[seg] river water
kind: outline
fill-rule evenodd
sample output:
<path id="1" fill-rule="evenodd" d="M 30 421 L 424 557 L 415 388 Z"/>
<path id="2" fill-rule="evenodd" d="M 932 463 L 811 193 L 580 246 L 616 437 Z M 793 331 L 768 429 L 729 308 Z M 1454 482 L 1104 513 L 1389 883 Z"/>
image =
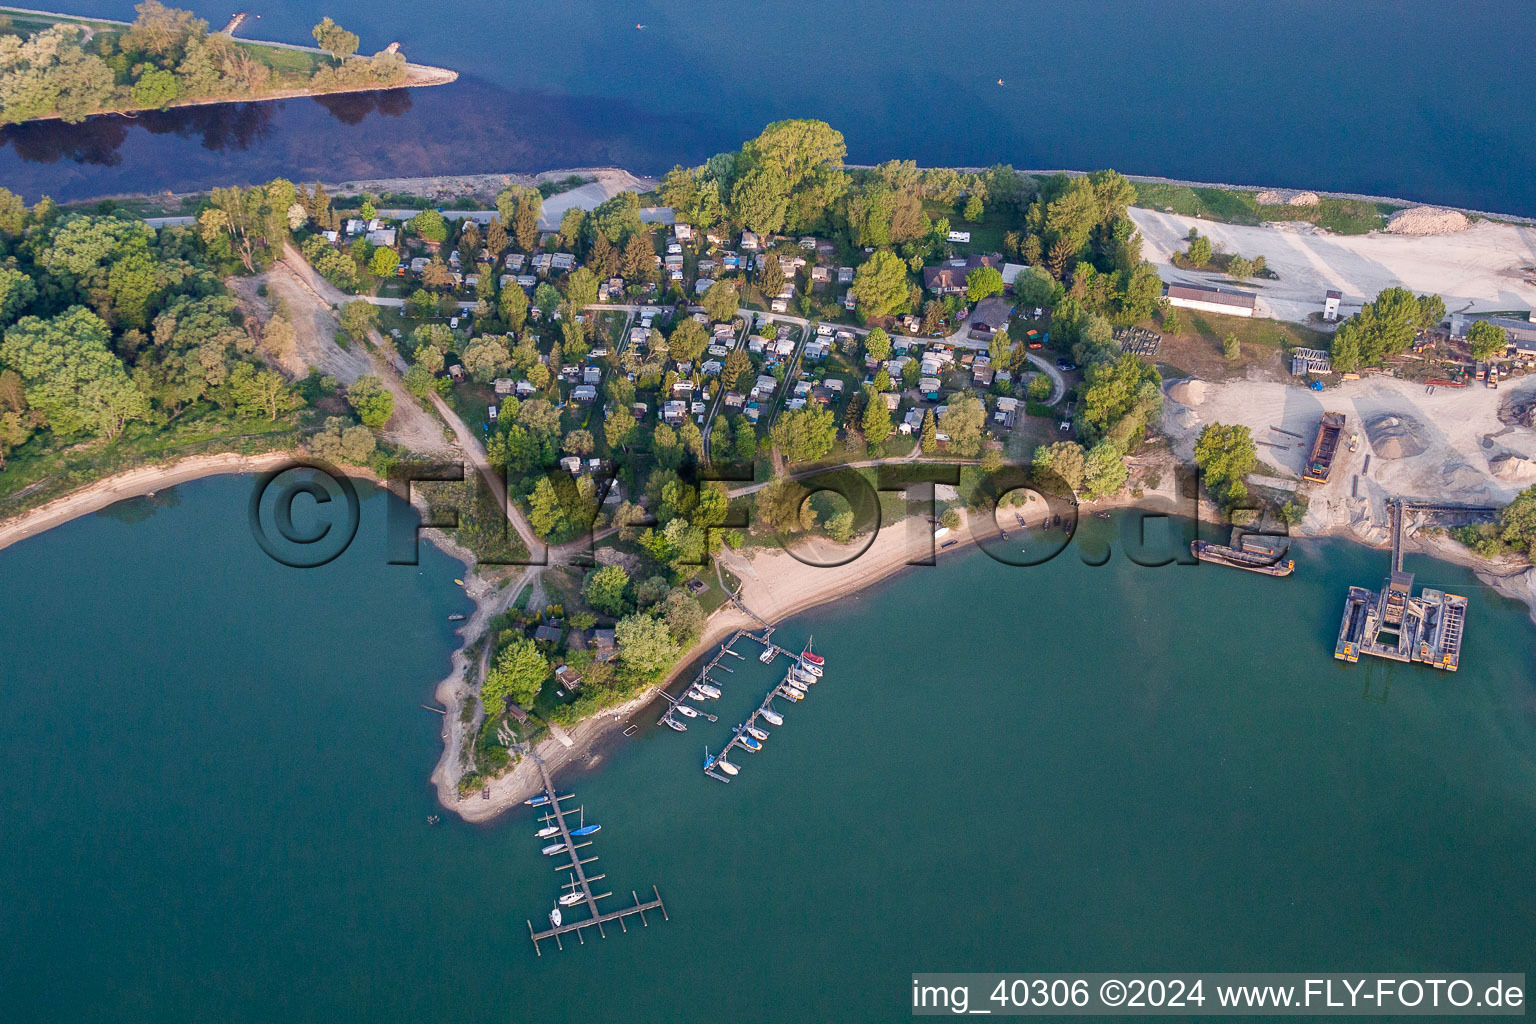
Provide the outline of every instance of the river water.
<path id="1" fill-rule="evenodd" d="M 906 1017 L 910 972 L 928 970 L 1536 970 L 1536 686 L 1536 637 L 1524 612 L 1454 567 L 1410 556 L 1408 569 L 1471 600 L 1462 671 L 1335 662 L 1329 654 L 1346 584 L 1378 581 L 1387 556 L 1336 540 L 1298 543 L 1298 574 L 1282 581 L 1207 566 L 1146 569 L 1129 563 L 1109 523 L 1090 519 L 1082 536 L 1108 535 L 1115 555 L 1094 569 L 1072 549 L 1041 568 L 1011 569 L 973 551 L 784 623 L 786 647 L 813 635 L 828 672 L 727 786 L 703 777 L 698 762 L 773 684 L 774 673 L 749 657 L 728 680 L 718 723 L 679 734 L 648 727 L 561 783 L 603 828 L 591 849 L 615 894 L 658 887 L 672 919 L 535 957 L 526 920 L 542 921 L 559 887 L 526 808 L 479 828 L 449 818 L 429 827 L 440 719 L 424 709 L 456 643 L 446 615 L 467 609 L 453 561 L 425 546 L 418 568 L 384 564 L 384 496 L 365 493 L 358 540 L 327 567 L 296 571 L 271 562 L 251 540 L 245 518 L 250 479 L 206 479 L 71 523 L 0 552 L 0 908 L 0 1003 L 5 1021 L 882 1021 Z"/>
<path id="2" fill-rule="evenodd" d="M 1198 180 L 1332 189 L 1536 216 L 1536 137 L 1516 112 L 1536 108 L 1536 79 L 1507 48 L 1533 26 L 1524 0 L 1486 0 L 1474 12 L 1435 0 L 1348 4 L 1319 0 L 1243 5 L 1204 0 L 1114 0 L 1086 5 L 1044 0 L 960 0 L 937 7 L 922 0 L 850 0 L 834 5 L 791 3 L 732 5 L 696 0 L 590 0 L 580 5 L 464 0 L 451 4 L 330 0 L 323 12 L 361 33 L 363 53 L 399 40 L 409 58 L 462 71 L 458 84 L 423 90 L 98 119 L 79 126 L 37 124 L 0 132 L 0 183 L 31 198 L 45 192 L 62 199 L 125 192 L 194 189 L 283 175 L 307 181 L 613 165 L 653 174 L 737 146 L 775 118 L 817 116 L 844 130 L 855 163 L 904 157 L 928 165 L 1012 164 L 1022 168 L 1101 168 Z M 242 31 L 248 37 L 305 43 L 321 9 L 307 0 L 265 0 Z M 72 12 L 132 19 L 132 0 L 74 0 Z M 231 9 L 200 0 L 188 4 L 218 29 Z"/>

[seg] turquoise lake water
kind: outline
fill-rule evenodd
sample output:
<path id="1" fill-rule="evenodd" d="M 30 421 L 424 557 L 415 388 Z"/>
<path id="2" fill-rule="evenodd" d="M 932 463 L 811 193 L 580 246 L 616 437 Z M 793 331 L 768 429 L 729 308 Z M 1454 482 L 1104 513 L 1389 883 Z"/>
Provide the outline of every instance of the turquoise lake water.
<path id="1" fill-rule="evenodd" d="M 1011 569 L 971 552 L 784 623 L 787 647 L 813 633 L 829 671 L 728 787 L 703 777 L 698 764 L 774 682 L 771 668 L 743 661 L 716 707 L 723 720 L 679 734 L 648 728 L 561 782 L 603 827 L 592 848 L 616 893 L 658 885 L 672 920 L 535 958 L 525 921 L 542 919 L 559 887 L 526 808 L 488 826 L 428 825 L 440 719 L 423 710 L 455 644 L 447 614 L 467 610 L 454 562 L 426 547 L 419 568 L 383 564 L 384 496 L 364 496 L 361 534 L 346 554 L 322 570 L 286 570 L 259 552 L 245 528 L 250 480 L 220 477 L 119 506 L 0 551 L 0 940 L 0 1003 L 5 1021 L 669 1021 L 890 1020 L 906 1017 L 910 973 L 923 970 L 1536 970 L 1536 635 L 1524 612 L 1451 566 L 1409 558 L 1421 581 L 1469 596 L 1463 671 L 1334 662 L 1329 654 L 1346 583 L 1378 581 L 1386 554 L 1334 541 L 1299 543 L 1297 576 L 1280 581 L 1212 567 L 1085 566 L 1074 549 L 1040 569 Z"/>
<path id="2" fill-rule="evenodd" d="M 83 125 L 37 124 L 0 132 L 0 183 L 31 198 L 46 192 L 60 199 L 146 190 L 182 191 L 280 176 L 327 180 L 617 165 L 652 174 L 738 146 L 775 118 L 816 116 L 844 130 L 855 163 L 900 158 L 936 165 L 1097 168 L 1208 181 L 1333 189 L 1536 216 L 1536 136 L 1520 113 L 1536 107 L 1536 79 L 1510 41 L 1528 38 L 1536 18 L 1523 0 L 1490 0 L 1471 6 L 1422 0 L 1341 4 L 1323 0 L 1237 5 L 1209 0 L 1107 0 L 1090 4 L 1045 0 L 845 0 L 841 3 L 720 4 L 701 0 L 589 0 L 581 5 L 462 0 L 452 3 L 268 0 L 251 8 L 244 36 L 307 44 L 322 13 L 359 32 L 365 54 L 398 40 L 410 59 L 460 70 L 457 84 L 430 89 L 95 119 Z M 73 0 L 69 11 L 131 20 L 134 0 Z M 234 8 L 201 0 L 178 0 L 220 29 Z"/>

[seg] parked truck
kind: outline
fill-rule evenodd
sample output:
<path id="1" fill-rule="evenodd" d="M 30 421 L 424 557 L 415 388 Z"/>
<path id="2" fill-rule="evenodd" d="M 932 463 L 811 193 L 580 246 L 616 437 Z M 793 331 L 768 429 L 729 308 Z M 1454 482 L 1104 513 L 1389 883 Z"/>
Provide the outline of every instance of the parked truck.
<path id="1" fill-rule="evenodd" d="M 1317 483 L 1326 483 L 1329 477 L 1341 434 L 1346 424 L 1346 417 L 1344 413 L 1324 412 L 1303 475 L 1303 479 Z"/>

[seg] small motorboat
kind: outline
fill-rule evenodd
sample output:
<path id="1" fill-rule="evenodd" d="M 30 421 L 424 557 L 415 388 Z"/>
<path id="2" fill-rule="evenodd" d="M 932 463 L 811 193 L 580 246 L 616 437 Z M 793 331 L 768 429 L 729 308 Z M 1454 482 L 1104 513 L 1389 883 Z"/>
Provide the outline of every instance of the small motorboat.
<path id="1" fill-rule="evenodd" d="M 783 717 L 775 711 L 765 708 L 758 713 L 768 722 L 772 725 L 777 727 L 783 724 Z"/>
<path id="2" fill-rule="evenodd" d="M 541 852 L 548 857 L 565 851 L 567 848 L 566 844 L 563 842 L 550 844 L 544 847 Z"/>
<path id="3" fill-rule="evenodd" d="M 800 701 L 804 699 L 804 693 L 787 686 L 781 686 L 778 692 L 787 699 L 796 702 Z"/>
<path id="4" fill-rule="evenodd" d="M 673 710 L 689 718 L 695 718 L 699 715 L 698 711 L 687 705 L 679 703 L 674 705 Z"/>
<path id="5" fill-rule="evenodd" d="M 695 686 L 707 699 L 719 699 L 721 692 L 718 688 L 706 683 L 700 683 Z"/>
<path id="6" fill-rule="evenodd" d="M 775 647 L 767 646 L 759 657 L 759 660 L 763 663 L 771 663 L 776 656 L 777 652 Z"/>
<path id="7" fill-rule="evenodd" d="M 662 722 L 674 730 L 679 732 L 686 731 L 687 727 L 681 723 L 672 718 L 668 715 L 662 719 Z"/>
<path id="8" fill-rule="evenodd" d="M 529 798 L 524 803 L 529 806 L 539 806 L 549 803 L 549 798 L 547 794 L 542 794 Z"/>
<path id="9" fill-rule="evenodd" d="M 722 756 L 715 760 L 714 767 L 717 767 L 727 775 L 736 776 L 739 772 L 739 768 L 735 765 L 727 760 Z"/>
<path id="10" fill-rule="evenodd" d="M 463 580 L 456 577 L 453 581 L 456 585 L 463 587 L 465 584 Z"/>
<path id="11" fill-rule="evenodd" d="M 537 831 L 535 837 L 539 839 L 546 839 L 551 838 L 559 834 L 559 827 L 551 825 Z"/>
<path id="12" fill-rule="evenodd" d="M 798 691 L 803 695 L 808 689 L 807 684 L 794 676 L 792 675 L 786 677 L 785 684 L 790 687 Z"/>
<path id="13" fill-rule="evenodd" d="M 561 896 L 559 901 L 562 906 L 574 906 L 584 901 L 586 897 L 580 892 L 572 892 Z"/>
<path id="14" fill-rule="evenodd" d="M 601 824 L 593 824 L 591 825 L 585 825 L 571 832 L 572 837 L 580 837 L 593 834 L 600 830 Z"/>
<path id="15" fill-rule="evenodd" d="M 686 692 L 685 696 L 691 699 L 703 701 L 709 697 L 700 691 L 697 686 L 691 686 Z"/>
<path id="16" fill-rule="evenodd" d="M 737 737 L 739 744 L 750 752 L 759 752 L 762 748 L 762 744 L 757 740 L 751 736 L 744 733 Z"/>
<path id="17" fill-rule="evenodd" d="M 551 910 L 549 917 L 552 926 L 557 928 L 561 926 L 562 915 L 558 906 Z"/>
<path id="18" fill-rule="evenodd" d="M 462 613 L 456 613 L 448 615 L 448 621 L 461 621 L 465 620 L 467 616 Z"/>
<path id="19" fill-rule="evenodd" d="M 759 741 L 763 741 L 767 739 L 769 735 L 766 731 L 759 728 L 753 725 L 749 724 L 744 728 L 748 734 Z"/>

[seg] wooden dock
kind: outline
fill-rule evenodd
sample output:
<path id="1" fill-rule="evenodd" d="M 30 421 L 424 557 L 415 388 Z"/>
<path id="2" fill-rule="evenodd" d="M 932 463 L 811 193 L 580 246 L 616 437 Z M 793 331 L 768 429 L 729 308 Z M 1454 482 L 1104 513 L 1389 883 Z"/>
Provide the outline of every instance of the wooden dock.
<path id="1" fill-rule="evenodd" d="M 599 907 L 598 900 L 612 896 L 610 892 L 594 893 L 592 883 L 606 877 L 602 874 L 588 875 L 586 866 L 596 861 L 597 857 L 583 858 L 579 852 L 592 842 L 575 843 L 566 819 L 567 812 L 561 806 L 562 801 L 572 799 L 574 795 L 559 796 L 541 760 L 534 754 L 533 760 L 539 772 L 548 801 L 544 806 L 547 813 L 540 819 L 557 826 L 570 862 L 557 864 L 556 870 L 569 870 L 571 875 L 566 887 L 583 895 L 583 901 L 561 911 L 572 912 L 585 905 L 591 916 L 539 931 L 528 921 L 529 930 L 537 953 L 541 957 L 540 942 L 553 939 L 562 950 L 561 936 L 574 933 L 584 945 L 583 929 L 596 927 L 601 937 L 606 938 L 605 924 L 619 923 L 623 931 L 627 932 L 625 918 L 638 914 L 643 926 L 649 926 L 644 917 L 645 911 L 660 910 L 665 921 L 669 919 L 659 893 L 653 884 L 653 900 L 643 901 L 632 891 L 635 905 L 604 913 Z"/>

